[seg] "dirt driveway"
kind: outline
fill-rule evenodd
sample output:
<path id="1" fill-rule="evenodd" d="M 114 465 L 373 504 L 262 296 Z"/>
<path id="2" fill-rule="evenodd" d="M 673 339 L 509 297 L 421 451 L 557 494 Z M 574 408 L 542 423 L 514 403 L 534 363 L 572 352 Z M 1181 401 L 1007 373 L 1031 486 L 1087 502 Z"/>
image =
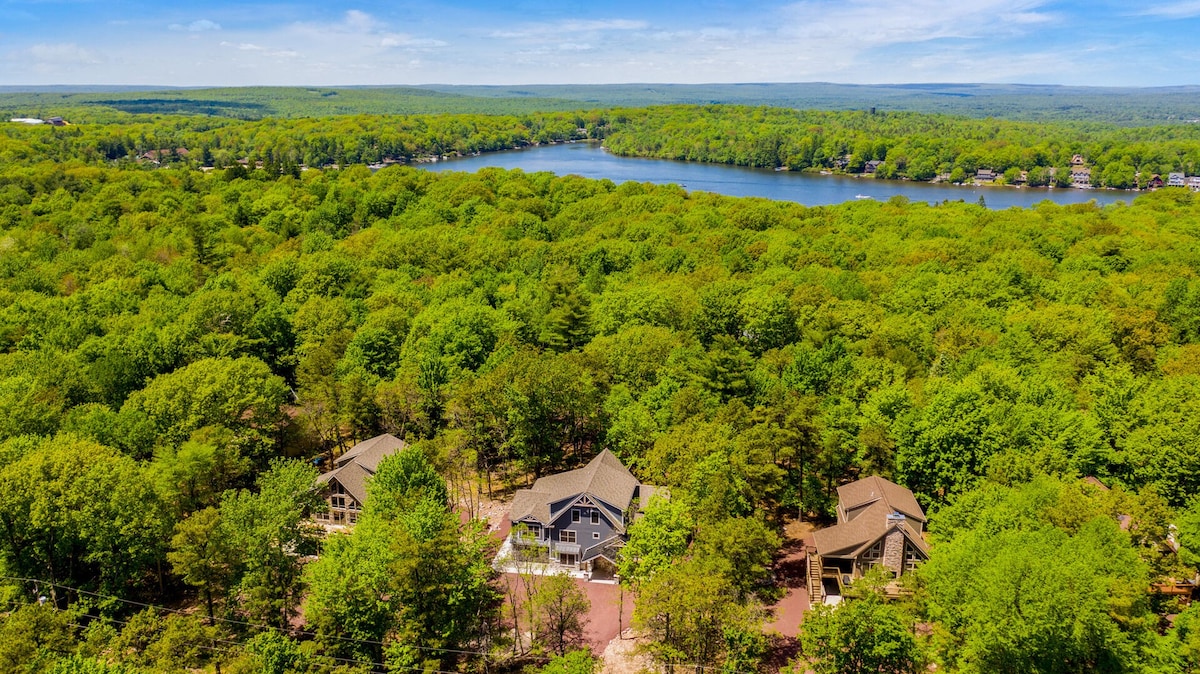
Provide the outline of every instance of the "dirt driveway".
<path id="1" fill-rule="evenodd" d="M 591 605 L 584 631 L 584 639 L 595 655 L 599 656 L 610 642 L 620 634 L 621 630 L 629 628 L 634 607 L 633 594 L 627 591 L 622 594 L 620 585 L 588 581 L 581 579 L 572 579 L 577 586 L 584 591 Z M 522 593 L 519 574 L 506 573 L 501 575 L 501 582 L 507 587 L 518 588 L 516 593 L 506 592 L 504 615 L 510 616 L 512 598 L 515 594 L 519 598 Z"/>

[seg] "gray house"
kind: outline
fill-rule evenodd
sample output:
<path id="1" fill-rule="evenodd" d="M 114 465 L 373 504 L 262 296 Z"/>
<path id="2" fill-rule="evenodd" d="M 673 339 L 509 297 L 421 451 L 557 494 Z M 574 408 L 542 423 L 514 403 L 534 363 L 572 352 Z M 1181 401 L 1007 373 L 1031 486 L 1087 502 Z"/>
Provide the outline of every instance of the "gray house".
<path id="1" fill-rule="evenodd" d="M 609 575 L 613 571 L 617 551 L 624 543 L 628 525 L 642 512 L 657 488 L 641 484 L 611 452 L 604 450 L 583 468 L 540 478 L 530 488 L 516 491 L 510 510 L 513 547 L 520 551 L 536 551 L 539 557 L 545 555 L 549 560 L 600 575 Z"/>
<path id="2" fill-rule="evenodd" d="M 357 444 L 334 460 L 334 470 L 317 477 L 318 484 L 327 484 L 326 500 L 329 507 L 328 512 L 315 515 L 318 522 L 331 525 L 344 526 L 355 524 L 366 498 L 366 483 L 368 478 L 374 474 L 383 458 L 399 451 L 407 446 L 404 441 L 389 434 L 383 434 Z"/>

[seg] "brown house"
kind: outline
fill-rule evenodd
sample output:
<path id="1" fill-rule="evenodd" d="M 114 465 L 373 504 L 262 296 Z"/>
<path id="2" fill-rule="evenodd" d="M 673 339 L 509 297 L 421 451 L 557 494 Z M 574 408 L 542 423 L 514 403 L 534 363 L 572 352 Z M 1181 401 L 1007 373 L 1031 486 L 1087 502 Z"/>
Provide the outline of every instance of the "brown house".
<path id="1" fill-rule="evenodd" d="M 326 497 L 329 512 L 317 514 L 316 518 L 320 523 L 338 526 L 355 525 L 366 499 L 366 485 L 368 478 L 374 475 L 381 461 L 386 457 L 408 446 L 404 441 L 389 434 L 383 434 L 357 444 L 336 459 L 333 470 L 318 477 L 318 483 L 329 485 Z"/>
<path id="2" fill-rule="evenodd" d="M 883 565 L 897 577 L 910 571 L 919 563 L 928 559 L 928 546 L 923 537 L 926 517 L 910 490 L 877 476 L 870 476 L 838 488 L 837 525 L 813 532 L 814 545 L 809 548 L 809 592 L 814 602 L 833 595 L 840 596 L 842 587 L 850 584 L 872 566 Z"/>

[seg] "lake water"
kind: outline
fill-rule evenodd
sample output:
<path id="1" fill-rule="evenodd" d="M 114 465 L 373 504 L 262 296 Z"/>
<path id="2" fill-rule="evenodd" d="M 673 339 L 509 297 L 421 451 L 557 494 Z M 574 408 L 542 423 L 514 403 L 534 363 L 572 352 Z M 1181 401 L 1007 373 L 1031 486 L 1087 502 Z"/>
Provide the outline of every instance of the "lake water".
<path id="1" fill-rule="evenodd" d="M 810 206 L 835 204 L 867 197 L 880 201 L 901 194 L 914 201 L 940 202 L 944 200 L 977 202 L 982 195 L 990 208 L 1029 207 L 1047 199 L 1062 204 L 1096 201 L 1100 205 L 1133 200 L 1137 192 L 1098 190 L 960 186 L 830 175 L 820 175 L 668 160 L 620 157 L 609 153 L 590 143 L 566 143 L 464 157 L 417 166 L 434 171 L 474 171 L 486 167 L 519 168 L 527 172 L 547 171 L 561 175 L 573 174 L 592 179 L 609 179 L 617 183 L 632 181 L 679 185 L 690 191 L 704 191 L 733 196 L 753 196 L 798 202 Z"/>

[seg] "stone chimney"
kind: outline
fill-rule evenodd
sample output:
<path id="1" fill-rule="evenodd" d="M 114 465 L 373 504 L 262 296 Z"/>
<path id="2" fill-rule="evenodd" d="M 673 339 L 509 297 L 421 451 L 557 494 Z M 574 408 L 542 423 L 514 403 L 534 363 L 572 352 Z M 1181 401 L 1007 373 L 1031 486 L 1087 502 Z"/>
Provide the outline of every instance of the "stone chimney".
<path id="1" fill-rule="evenodd" d="M 882 560 L 882 564 L 893 571 L 897 576 L 904 572 L 905 552 L 905 537 L 901 527 L 906 520 L 904 515 L 898 512 L 893 512 L 887 516 L 888 531 L 885 538 Z"/>

